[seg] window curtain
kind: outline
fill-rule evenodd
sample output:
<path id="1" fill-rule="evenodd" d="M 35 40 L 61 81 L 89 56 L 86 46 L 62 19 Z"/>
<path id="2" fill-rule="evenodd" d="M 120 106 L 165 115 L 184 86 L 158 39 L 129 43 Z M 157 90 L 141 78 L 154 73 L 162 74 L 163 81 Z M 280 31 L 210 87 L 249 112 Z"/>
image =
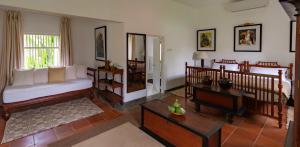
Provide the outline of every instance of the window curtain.
<path id="1" fill-rule="evenodd" d="M 22 67 L 23 57 L 23 51 L 22 47 L 23 45 L 23 41 L 22 22 L 21 13 L 17 11 L 6 11 L 6 13 L 4 19 L 4 25 L 3 42 L 3 46 L 1 50 L 0 51 L 0 62 L 1 66 L 0 75 L 0 92 L 1 94 L 3 90 L 6 85 L 11 84 L 12 84 L 13 80 L 13 70 L 15 69 L 19 69 Z"/>
<path id="2" fill-rule="evenodd" d="M 72 65 L 73 63 L 73 56 L 71 42 L 71 22 L 70 18 L 64 17 L 61 20 L 60 30 L 61 44 L 61 65 L 64 66 Z"/>

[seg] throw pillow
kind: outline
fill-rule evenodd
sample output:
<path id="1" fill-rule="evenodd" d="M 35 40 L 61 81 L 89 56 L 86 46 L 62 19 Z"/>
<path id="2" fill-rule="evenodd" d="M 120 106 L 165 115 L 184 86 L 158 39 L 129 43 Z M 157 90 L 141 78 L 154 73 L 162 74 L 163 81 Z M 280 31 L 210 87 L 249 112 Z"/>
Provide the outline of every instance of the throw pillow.
<path id="1" fill-rule="evenodd" d="M 65 67 L 61 67 L 55 68 L 49 67 L 48 70 L 48 82 L 51 83 L 57 83 L 64 82 L 65 80 L 65 69 L 66 69 Z"/>
<path id="2" fill-rule="evenodd" d="M 13 72 L 13 76 L 14 80 L 13 82 L 13 86 L 18 86 L 33 85 L 34 83 L 34 69 L 29 69 L 31 70 L 14 70 Z"/>

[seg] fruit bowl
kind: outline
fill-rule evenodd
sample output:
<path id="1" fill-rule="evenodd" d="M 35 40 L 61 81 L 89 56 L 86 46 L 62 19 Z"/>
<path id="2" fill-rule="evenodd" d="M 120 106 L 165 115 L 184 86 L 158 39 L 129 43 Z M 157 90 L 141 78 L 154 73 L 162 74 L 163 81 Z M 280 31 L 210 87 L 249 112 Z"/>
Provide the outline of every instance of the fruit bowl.
<path id="1" fill-rule="evenodd" d="M 205 85 L 210 86 L 212 84 L 213 80 L 211 80 L 209 76 L 204 76 L 202 79 L 202 84 Z"/>
<path id="2" fill-rule="evenodd" d="M 185 113 L 185 109 L 181 107 L 181 106 L 177 99 L 175 100 L 177 101 L 173 102 L 175 103 L 169 106 L 168 107 L 169 112 L 170 112 L 175 115 L 184 115 Z"/>
<path id="3" fill-rule="evenodd" d="M 231 80 L 227 78 L 223 78 L 218 81 L 219 86 L 223 89 L 230 89 L 233 85 L 233 84 L 232 80 Z"/>

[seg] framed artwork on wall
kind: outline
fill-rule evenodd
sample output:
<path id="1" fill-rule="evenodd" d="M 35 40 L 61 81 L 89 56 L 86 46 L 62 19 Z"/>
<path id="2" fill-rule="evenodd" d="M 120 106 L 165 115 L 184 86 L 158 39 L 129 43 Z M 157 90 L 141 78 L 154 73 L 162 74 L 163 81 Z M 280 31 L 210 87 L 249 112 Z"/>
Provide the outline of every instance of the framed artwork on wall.
<path id="1" fill-rule="evenodd" d="M 106 34 L 107 28 L 106 26 L 102 26 L 102 27 L 95 28 L 95 59 L 99 61 L 106 61 L 107 57 L 107 36 Z"/>
<path id="2" fill-rule="evenodd" d="M 296 35 L 296 21 L 291 21 L 290 24 L 290 52 L 296 52 L 296 41 L 295 43 Z"/>
<path id="3" fill-rule="evenodd" d="M 246 24 L 248 25 L 239 26 L 235 26 L 234 29 L 234 52 L 261 52 L 262 50 L 262 24 Z"/>
<path id="4" fill-rule="evenodd" d="M 199 30 L 197 32 L 197 51 L 216 51 L 216 29 L 214 28 L 215 29 L 211 29 Z"/>

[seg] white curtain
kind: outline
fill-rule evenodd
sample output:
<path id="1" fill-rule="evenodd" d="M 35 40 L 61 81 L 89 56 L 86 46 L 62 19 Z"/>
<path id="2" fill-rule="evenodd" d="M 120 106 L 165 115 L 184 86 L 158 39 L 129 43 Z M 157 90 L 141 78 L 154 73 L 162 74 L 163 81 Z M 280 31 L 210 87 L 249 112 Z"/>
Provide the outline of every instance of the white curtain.
<path id="1" fill-rule="evenodd" d="M 2 50 L 0 47 L 0 63 L 1 67 L 0 74 L 0 92 L 2 92 L 4 88 L 7 84 L 11 84 L 13 81 L 13 71 L 16 67 L 18 69 L 22 67 L 23 55 L 23 41 L 22 22 L 21 13 L 16 11 L 7 11 L 5 15 L 4 22 L 3 44 Z"/>
<path id="2" fill-rule="evenodd" d="M 65 66 L 72 65 L 73 63 L 73 55 L 71 37 L 71 22 L 70 18 L 64 17 L 61 20 L 60 30 L 61 44 L 61 65 Z"/>

